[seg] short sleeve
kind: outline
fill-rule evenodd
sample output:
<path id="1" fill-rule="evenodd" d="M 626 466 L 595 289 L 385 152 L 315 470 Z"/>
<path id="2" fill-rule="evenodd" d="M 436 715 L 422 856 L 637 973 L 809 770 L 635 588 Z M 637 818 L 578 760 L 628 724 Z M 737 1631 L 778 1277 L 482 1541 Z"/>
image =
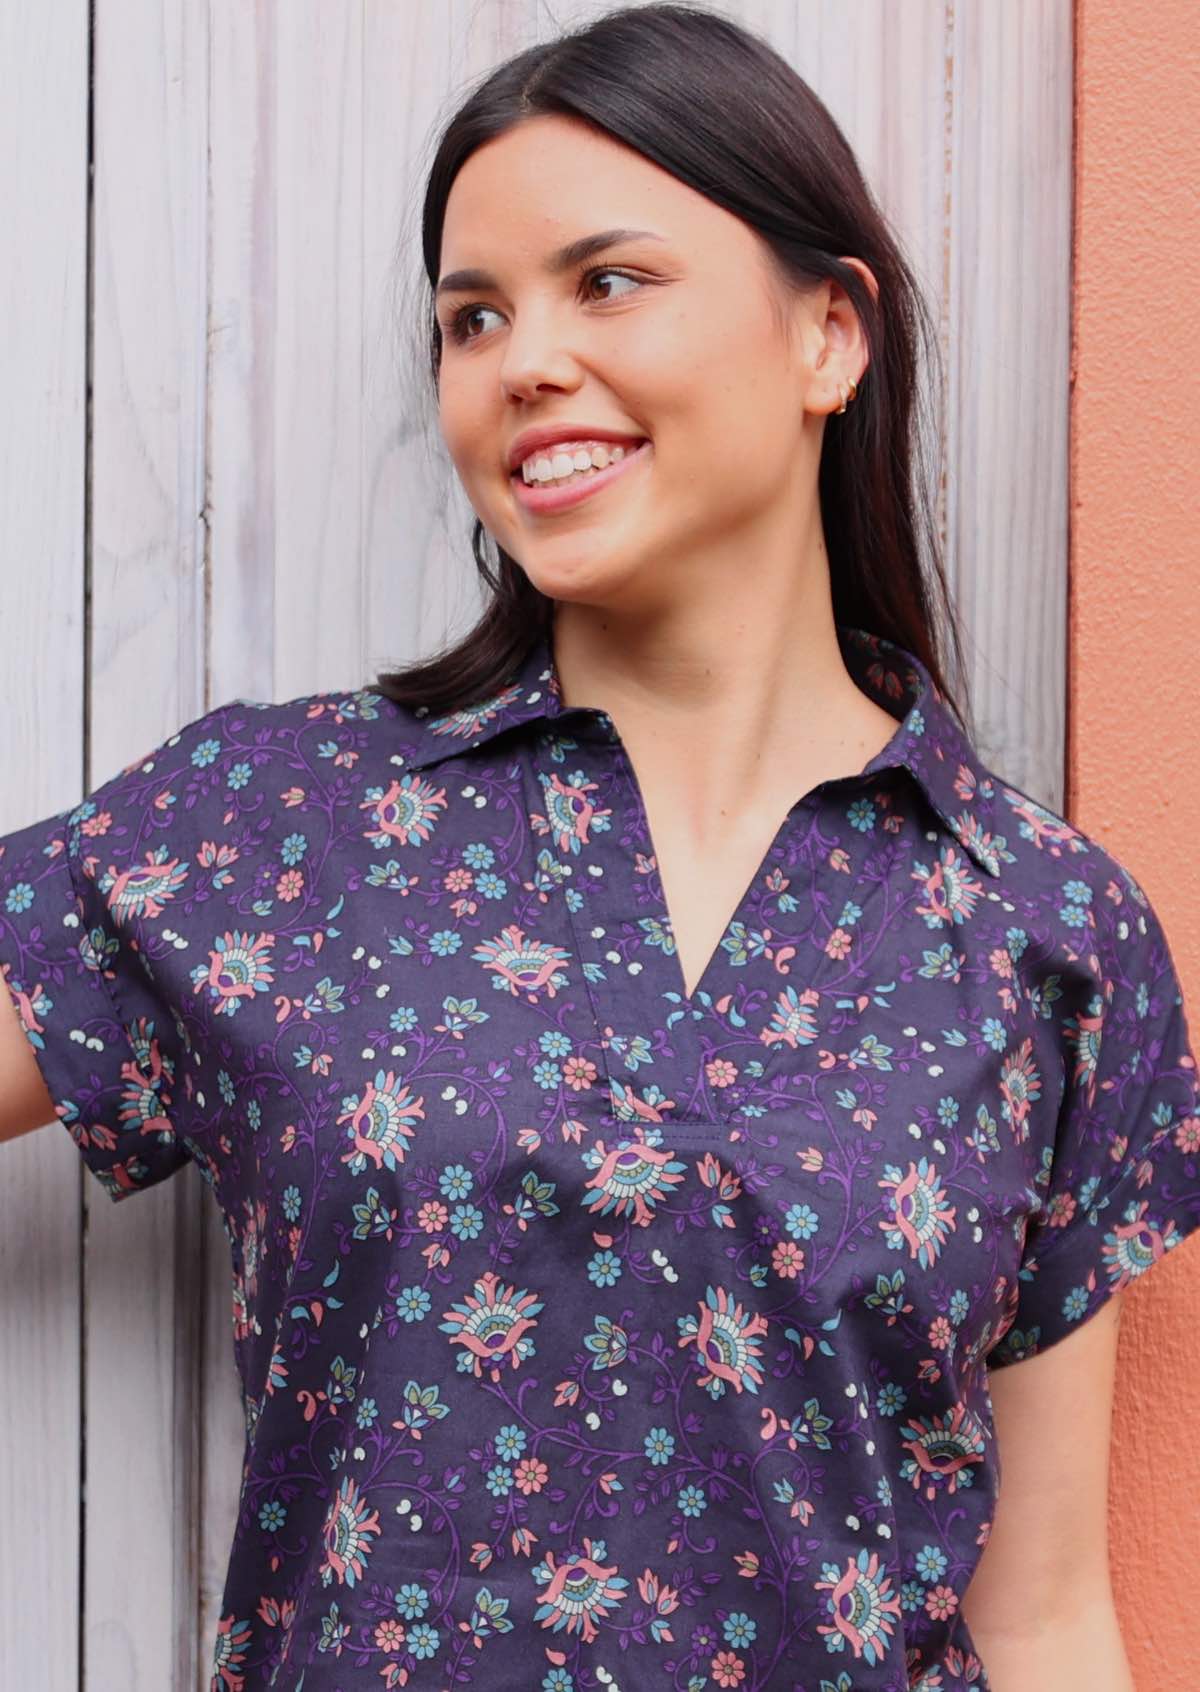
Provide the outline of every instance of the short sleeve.
<path id="1" fill-rule="evenodd" d="M 1138 884 L 1114 858 L 1102 856 L 1109 875 L 1074 883 L 1068 892 L 1084 925 L 1072 986 L 1064 991 L 1058 1015 L 1062 1062 L 1061 1099 L 1053 1145 L 1043 1148 L 1039 1185 L 1045 1202 L 1028 1232 L 1009 1325 L 987 1359 L 989 1367 L 1003 1366 L 1043 1351 L 1094 1315 L 1111 1296 L 1141 1277 L 1200 1224 L 1200 1094 L 1186 1011 L 1174 960 L 1160 921 Z"/>
<path id="2" fill-rule="evenodd" d="M 191 1153 L 179 1125 L 187 1038 L 181 1018 L 160 987 L 145 941 L 147 920 L 167 913 L 189 877 L 200 816 L 180 818 L 180 776 L 205 743 L 207 719 L 202 718 L 95 790 L 76 806 L 0 837 L 0 965 L 54 1106 L 85 1160 L 114 1201 L 153 1185 L 185 1166 Z"/>

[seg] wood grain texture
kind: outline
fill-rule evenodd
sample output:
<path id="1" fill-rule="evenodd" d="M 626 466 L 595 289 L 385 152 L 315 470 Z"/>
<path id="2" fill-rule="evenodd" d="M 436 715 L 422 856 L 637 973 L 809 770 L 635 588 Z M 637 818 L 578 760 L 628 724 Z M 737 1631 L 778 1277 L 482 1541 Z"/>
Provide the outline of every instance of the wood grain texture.
<path id="1" fill-rule="evenodd" d="M 85 8 L 63 17 L 35 0 L 15 0 L 0 8 L 0 63 L 7 69 L 0 115 L 0 311 L 7 330 L 0 338 L 0 642 L 0 835 L 76 801 L 84 782 L 84 558 L 87 287 L 88 29 Z M 56 1121 L 3 1148 L 0 1206 L 0 1506 L 5 1528 L 0 1570 L 0 1685 L 6 1688 L 76 1686 L 79 1652 L 78 1612 L 81 1460 L 80 1347 L 81 1162 L 64 1128 Z"/>
<path id="2" fill-rule="evenodd" d="M 471 83 L 508 54 L 608 9 L 606 2 L 545 5 L 544 0 L 150 0 L 94 6 L 94 247 L 88 271 L 86 15 L 67 30 L 26 0 L 0 13 L 0 44 L 19 97 L 0 108 L 0 132 L 26 168 L 0 175 L 0 216 L 22 264 L 0 268 L 0 289 L 23 332 L 5 345 L 0 470 L 7 619 L 0 624 L 0 702 L 8 725 L 0 831 L 70 803 L 212 705 L 359 686 L 470 623 L 480 600 L 468 549 L 472 512 L 442 450 L 421 348 L 420 194 L 437 133 Z M 999 771 L 1049 805 L 1062 799 L 1065 633 L 1072 49 L 1069 0 L 968 8 L 946 0 L 748 0 L 722 8 L 766 36 L 829 103 L 927 291 L 944 352 L 927 397 L 930 437 L 947 443 L 934 490 L 965 619 L 981 752 Z M 232 1361 L 229 1245 L 212 1197 L 192 1170 L 122 1206 L 111 1206 L 58 1129 L 3 1151 L 0 1326 L 25 1390 L 5 1396 L 0 1502 L 8 1520 L 45 1524 L 15 1575 L 0 1584 L 0 1684 L 205 1691 L 241 1480 L 244 1423 Z M 88 1428 L 82 1634 L 72 1630 L 80 1563 L 81 1401 Z M 94 384 L 90 433 L 84 434 L 85 380 Z"/>
<path id="3" fill-rule="evenodd" d="M 98 6 L 95 26 L 92 428 L 90 443 L 90 784 L 105 780 L 204 711 L 205 701 L 203 474 L 205 458 L 206 316 L 207 19 L 189 0 L 137 0 L 137 4 Z M 84 1641 L 86 1684 L 145 1692 L 193 1684 L 197 1677 L 199 1335 L 204 1285 L 198 1250 L 203 1185 L 192 1170 L 117 1207 L 90 1177 L 85 1184 L 87 1227 L 84 1273 L 86 1338 L 87 1522 L 84 1556 Z"/>

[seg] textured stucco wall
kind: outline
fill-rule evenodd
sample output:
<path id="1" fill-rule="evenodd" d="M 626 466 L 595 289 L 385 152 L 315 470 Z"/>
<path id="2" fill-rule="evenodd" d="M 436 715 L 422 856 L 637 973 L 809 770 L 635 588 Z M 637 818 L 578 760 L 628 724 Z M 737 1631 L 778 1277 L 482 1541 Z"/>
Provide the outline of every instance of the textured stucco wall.
<path id="1" fill-rule="evenodd" d="M 1195 1044 L 1200 1045 L 1200 540 L 1197 518 L 1200 463 L 1200 6 L 1193 0 L 1076 0 L 1074 301 L 1072 376 L 1068 815 L 1128 865 L 1162 918 L 1182 979 Z M 1126 1295 L 1115 1418 L 1110 1517 L 1114 1584 L 1138 1692 L 1193 1692 L 1200 1679 L 1195 1613 L 1200 1561 L 1200 1243 L 1197 1233 Z"/>

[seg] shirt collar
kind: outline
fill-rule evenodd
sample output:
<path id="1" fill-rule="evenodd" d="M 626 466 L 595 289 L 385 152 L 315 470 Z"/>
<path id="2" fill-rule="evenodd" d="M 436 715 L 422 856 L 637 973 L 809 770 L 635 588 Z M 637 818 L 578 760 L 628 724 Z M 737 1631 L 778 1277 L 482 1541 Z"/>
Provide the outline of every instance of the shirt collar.
<path id="1" fill-rule="evenodd" d="M 997 788 L 920 659 L 891 641 L 860 629 L 837 625 L 838 639 L 847 668 L 870 698 L 898 719 L 895 735 L 859 774 L 862 782 L 885 769 L 901 767 L 908 771 L 947 831 L 980 868 L 995 877 L 1008 857 L 1003 838 L 993 839 L 991 828 Z M 588 720 L 603 732 L 614 732 L 609 715 L 593 707 L 563 705 L 550 634 L 540 636 L 501 692 L 470 707 L 431 718 L 418 707 L 418 740 L 404 767 L 416 771 L 476 748 L 517 727 L 530 723 L 573 719 L 579 729 Z"/>

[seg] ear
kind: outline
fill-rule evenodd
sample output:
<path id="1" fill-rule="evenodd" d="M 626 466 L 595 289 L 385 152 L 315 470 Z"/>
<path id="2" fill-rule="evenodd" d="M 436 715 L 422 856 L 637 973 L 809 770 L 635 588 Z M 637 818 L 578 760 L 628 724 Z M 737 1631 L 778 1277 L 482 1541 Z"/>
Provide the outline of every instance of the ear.
<path id="1" fill-rule="evenodd" d="M 869 348 L 861 320 L 848 292 L 835 281 L 829 280 L 824 284 L 825 316 L 820 326 L 825 336 L 825 344 L 814 366 L 814 374 L 822 379 L 821 393 L 828 387 L 828 411 L 836 411 L 841 407 L 844 390 L 852 384 L 859 385 L 869 362 Z M 865 262 L 851 256 L 842 256 L 841 261 L 860 273 L 876 304 L 879 298 L 878 282 Z"/>
<path id="2" fill-rule="evenodd" d="M 833 279 L 827 278 L 793 302 L 789 322 L 789 344 L 800 349 L 805 410 L 818 417 L 838 410 L 851 383 L 858 385 L 869 362 L 869 350 L 861 319 L 846 289 Z M 842 260 L 861 274 L 874 299 L 878 301 L 878 285 L 872 271 L 860 260 L 848 256 Z"/>

